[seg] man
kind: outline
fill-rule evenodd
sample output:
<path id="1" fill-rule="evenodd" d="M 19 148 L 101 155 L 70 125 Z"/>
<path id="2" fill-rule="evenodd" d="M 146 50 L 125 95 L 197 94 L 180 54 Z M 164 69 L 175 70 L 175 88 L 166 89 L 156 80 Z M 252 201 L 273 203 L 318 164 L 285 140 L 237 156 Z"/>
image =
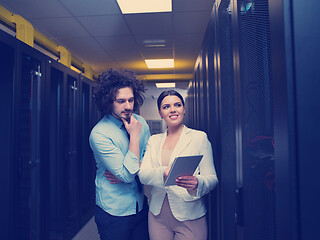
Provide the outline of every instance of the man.
<path id="1" fill-rule="evenodd" d="M 149 128 L 145 120 L 141 116 L 132 113 L 142 105 L 143 101 L 143 97 L 142 93 L 145 91 L 143 83 L 136 79 L 132 72 L 125 70 L 118 70 L 110 69 L 100 75 L 98 84 L 94 91 L 94 94 L 97 106 L 104 116 L 96 125 L 92 130 L 89 139 L 94 155 L 96 161 L 97 169 L 95 182 L 96 188 L 96 198 L 95 219 L 101 239 L 124 240 L 138 240 L 149 239 L 147 221 L 148 208 L 141 185 L 136 176 L 139 171 L 140 164 L 143 157 L 150 134 Z"/>

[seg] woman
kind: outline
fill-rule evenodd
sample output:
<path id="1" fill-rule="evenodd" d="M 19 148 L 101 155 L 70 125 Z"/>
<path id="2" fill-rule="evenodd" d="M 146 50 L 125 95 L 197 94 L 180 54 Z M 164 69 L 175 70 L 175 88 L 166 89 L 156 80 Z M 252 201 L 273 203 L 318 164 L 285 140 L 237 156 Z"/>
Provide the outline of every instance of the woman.
<path id="1" fill-rule="evenodd" d="M 213 162 L 212 151 L 211 145 L 204 132 L 191 129 L 183 125 L 183 120 L 185 113 L 184 101 L 181 95 L 173 90 L 162 92 L 157 100 L 159 115 L 163 118 L 167 125 L 167 130 L 161 134 L 153 135 L 149 140 L 145 155 L 142 163 L 139 175 L 140 181 L 145 184 L 152 186 L 149 210 L 149 232 L 151 240 L 175 239 L 194 240 L 207 240 L 206 209 L 202 197 L 214 188 L 218 182 Z M 176 156 L 187 156 L 190 155 L 204 155 L 194 176 L 182 176 L 176 179 L 176 185 L 167 187 L 164 187 L 164 182 L 170 169 L 170 165 Z"/>

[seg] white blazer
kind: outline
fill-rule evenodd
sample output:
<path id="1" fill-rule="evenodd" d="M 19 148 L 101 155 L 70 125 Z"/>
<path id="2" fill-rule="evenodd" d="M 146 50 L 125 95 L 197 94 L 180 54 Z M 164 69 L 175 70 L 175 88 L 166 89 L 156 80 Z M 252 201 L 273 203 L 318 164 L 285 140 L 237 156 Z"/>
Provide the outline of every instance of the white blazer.
<path id="1" fill-rule="evenodd" d="M 195 175 L 198 179 L 198 187 L 196 192 L 194 195 L 190 195 L 186 189 L 175 185 L 174 186 L 164 187 L 163 173 L 167 166 L 162 166 L 161 154 L 163 145 L 167 135 L 167 131 L 161 134 L 152 135 L 149 140 L 139 173 L 140 181 L 144 184 L 153 186 L 151 192 L 151 199 L 149 209 L 155 215 L 159 214 L 165 197 L 167 193 L 171 210 L 175 218 L 180 221 L 193 220 L 201 217 L 205 215 L 206 209 L 201 197 L 209 192 L 217 185 L 218 181 L 214 166 L 211 144 L 208 139 L 206 133 L 188 128 L 184 126 L 183 130 L 170 158 L 169 165 L 173 162 L 174 158 L 178 156 L 199 155 L 204 155 L 196 171 Z"/>

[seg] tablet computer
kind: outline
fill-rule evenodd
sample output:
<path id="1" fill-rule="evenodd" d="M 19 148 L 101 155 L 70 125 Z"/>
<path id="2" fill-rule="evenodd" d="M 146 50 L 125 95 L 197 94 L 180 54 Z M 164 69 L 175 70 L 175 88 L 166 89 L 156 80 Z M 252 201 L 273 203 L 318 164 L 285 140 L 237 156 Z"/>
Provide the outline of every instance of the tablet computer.
<path id="1" fill-rule="evenodd" d="M 192 176 L 193 175 L 203 156 L 204 155 L 194 155 L 190 156 L 186 156 L 176 157 L 173 162 L 171 166 L 171 168 L 165 181 L 164 186 L 167 186 L 176 185 L 175 181 L 177 177 L 181 176 L 188 175 Z"/>

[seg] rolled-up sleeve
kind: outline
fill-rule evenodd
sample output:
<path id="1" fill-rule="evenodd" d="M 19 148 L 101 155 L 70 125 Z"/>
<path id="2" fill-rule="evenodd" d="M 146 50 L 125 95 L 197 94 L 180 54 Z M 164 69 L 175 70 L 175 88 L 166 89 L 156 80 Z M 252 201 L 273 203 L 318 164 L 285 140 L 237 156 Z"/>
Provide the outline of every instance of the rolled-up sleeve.
<path id="1" fill-rule="evenodd" d="M 97 132 L 90 135 L 90 145 L 93 151 L 97 164 L 101 164 L 116 177 L 122 181 L 127 183 L 135 181 L 134 179 L 136 174 L 139 170 L 139 165 L 138 160 L 135 154 L 129 150 L 124 156 L 121 151 L 112 141 L 110 138 L 106 137 L 102 134 Z"/>

